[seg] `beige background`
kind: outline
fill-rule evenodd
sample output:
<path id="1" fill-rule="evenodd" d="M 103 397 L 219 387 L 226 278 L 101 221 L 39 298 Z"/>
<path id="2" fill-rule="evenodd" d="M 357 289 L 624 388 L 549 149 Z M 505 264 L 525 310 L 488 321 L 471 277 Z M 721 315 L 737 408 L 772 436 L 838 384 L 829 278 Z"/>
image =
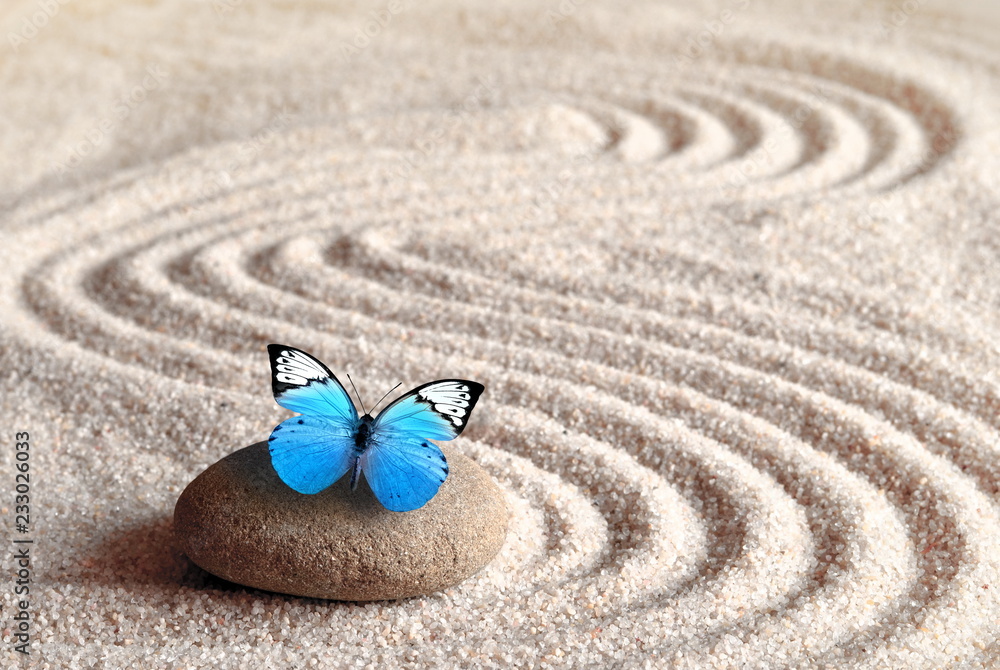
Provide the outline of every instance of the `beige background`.
<path id="1" fill-rule="evenodd" d="M 1000 159 L 1000 20 L 992 3 L 718 3 L 502 2 L 474 8 L 461 3 L 117 2 L 5 2 L 0 50 L 0 231 L 0 416 L 11 446 L 15 430 L 31 433 L 33 573 L 30 607 L 34 667 L 382 667 L 405 662 L 438 666 L 986 668 L 1000 663 L 998 456 L 1000 437 Z M 274 340 L 304 348 L 356 379 L 366 397 L 448 375 L 481 380 L 488 390 L 457 447 L 486 467 L 506 491 L 512 521 L 506 546 L 486 570 L 456 589 L 404 602 L 351 605 L 266 594 L 226 584 L 193 567 L 171 543 L 171 513 L 178 494 L 197 473 L 227 453 L 264 438 L 284 415 L 269 395 L 265 344 Z M 14 448 L 5 448 L 0 484 L 4 525 L 3 575 L 12 575 Z M 2 658 L 25 663 L 12 649 L 14 584 L 6 577 L 0 590 Z"/>

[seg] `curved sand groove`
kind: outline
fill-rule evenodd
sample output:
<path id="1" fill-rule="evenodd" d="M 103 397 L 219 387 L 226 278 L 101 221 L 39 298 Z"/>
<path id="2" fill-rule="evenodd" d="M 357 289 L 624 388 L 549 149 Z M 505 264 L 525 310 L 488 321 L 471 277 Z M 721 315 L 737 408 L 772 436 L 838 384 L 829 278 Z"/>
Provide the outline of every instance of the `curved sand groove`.
<path id="1" fill-rule="evenodd" d="M 895 72 L 879 69 L 859 60 L 805 48 L 776 47 L 770 50 L 765 58 L 747 55 L 755 51 L 752 44 L 736 43 L 731 50 L 735 58 L 746 63 L 768 67 L 779 67 L 792 73 L 822 78 L 843 85 L 881 101 L 885 108 L 896 108 L 909 114 L 917 124 L 919 131 L 933 152 L 901 178 L 902 182 L 931 170 L 955 148 L 960 138 L 954 112 L 935 92 L 901 71 Z"/>
<path id="2" fill-rule="evenodd" d="M 486 467 L 518 477 L 516 489 L 525 491 L 530 498 L 523 506 L 526 514 L 545 515 L 548 532 L 543 535 L 535 533 L 524 535 L 515 531 L 514 536 L 534 545 L 536 560 L 531 562 L 512 560 L 519 572 L 530 572 L 534 580 L 510 579 L 510 587 L 525 592 L 533 590 L 540 584 L 571 580 L 587 574 L 596 563 L 607 559 L 610 533 L 606 520 L 590 503 L 590 499 L 577 487 L 564 481 L 557 475 L 535 466 L 530 459 L 475 443 L 470 452 L 483 457 L 480 462 Z M 518 462 L 517 471 L 507 466 L 513 462 Z M 512 510 L 512 519 L 518 515 Z"/>
<path id="3" fill-rule="evenodd" d="M 505 547 L 509 554 L 497 562 L 511 570 L 506 582 L 509 589 L 527 593 L 550 584 L 558 584 L 587 573 L 606 553 L 608 544 L 608 526 L 577 488 L 564 482 L 556 475 L 537 468 L 525 459 L 474 442 L 469 449 L 485 467 L 510 473 L 510 463 L 516 460 L 518 464 L 518 480 L 509 482 L 510 488 L 520 491 L 523 497 L 511 502 L 511 520 L 515 522 L 509 530 L 512 540 Z M 493 590 L 489 588 L 483 597 L 492 597 Z M 517 556 L 530 556 L 527 561 Z"/>
<path id="4" fill-rule="evenodd" d="M 711 88 L 687 87 L 669 92 L 702 104 L 704 111 L 725 121 L 727 129 L 743 147 L 730 157 L 739 161 L 732 164 L 721 179 L 709 171 L 702 183 L 741 187 L 777 175 L 789 177 L 788 185 L 776 187 L 777 192 L 808 192 L 823 185 L 859 182 L 865 188 L 890 189 L 937 166 L 961 138 L 951 109 L 913 81 L 901 86 L 887 75 L 846 59 L 830 66 L 818 53 L 804 59 L 796 53 L 796 61 L 810 64 L 805 69 L 785 70 L 791 57 L 780 53 L 765 59 L 746 59 L 746 67 L 721 75 Z M 633 117 L 632 122 L 617 124 L 615 147 L 643 143 L 645 150 L 635 157 L 647 160 L 662 152 L 664 141 L 651 127 L 655 122 Z M 601 64 L 626 81 L 635 76 L 619 69 L 613 62 Z M 816 174 L 796 170 L 819 160 L 822 166 Z M 738 59 L 745 58 L 737 46 L 729 50 Z M 731 116 L 732 104 L 742 109 L 738 116 Z M 620 156 L 632 156 L 633 151 L 617 151 Z M 796 156 L 795 143 L 803 145 Z"/>
<path id="5" fill-rule="evenodd" d="M 155 90 L 95 153 L 93 181 L 18 194 L 3 219 L 5 272 L 0 274 L 0 361 L 14 385 L 3 415 L 33 433 L 45 551 L 36 573 L 37 651 L 51 667 L 122 666 L 142 658 L 150 667 L 388 665 L 585 667 L 976 668 L 996 665 L 1000 528 L 1000 323 L 990 311 L 1000 296 L 982 261 L 987 229 L 972 230 L 1000 204 L 973 187 L 990 183 L 990 110 L 997 109 L 995 54 L 984 28 L 934 21 L 922 6 L 883 39 L 865 17 L 828 6 L 831 35 L 812 41 L 773 10 L 754 7 L 713 33 L 720 16 L 579 5 L 536 44 L 525 33 L 497 52 L 477 44 L 510 28 L 545 27 L 544 10 L 515 5 L 461 18 L 448 7 L 407 8 L 343 69 L 328 36 L 302 26 L 289 65 L 306 44 L 324 73 L 312 97 L 251 138 L 198 132 L 167 150 L 169 132 L 144 121 L 159 108 Z M 398 603 L 338 604 L 259 593 L 213 582 L 170 551 L 164 513 L 197 470 L 267 431 L 283 415 L 267 394 L 264 343 L 284 340 L 318 353 L 334 370 L 354 373 L 365 396 L 393 384 L 459 373 L 484 381 L 489 392 L 459 445 L 492 473 L 507 493 L 511 519 L 507 545 L 483 572 L 444 593 Z M 301 89 L 300 67 L 247 88 L 239 102 L 188 84 L 187 56 L 171 55 L 171 111 L 189 98 L 235 114 Z M 168 159 L 121 170 L 100 156 L 127 157 L 130 144 Z M 283 13 L 267 5 L 225 17 L 243 31 Z M 474 58 L 441 57 L 441 30 L 477 45 Z M 576 40 L 595 45 L 587 68 L 574 54 Z M 975 101 L 947 88 L 951 80 L 978 87 Z M 455 81 L 430 87 L 446 61 Z M 48 53 L 43 36 L 24 52 Z M 682 56 L 704 30 L 697 56 Z M 357 25 L 336 13 L 347 34 Z"/>
<path id="6" fill-rule="evenodd" d="M 617 106 L 584 103 L 584 107 L 591 107 L 591 115 L 605 126 L 611 139 L 605 150 L 624 161 L 639 162 L 654 160 L 669 152 L 673 146 L 683 146 L 690 131 L 684 127 L 683 117 L 669 119 L 666 127 L 656 125 L 651 119 Z M 675 140 L 668 129 L 672 125 L 677 127 Z"/>
<path id="7" fill-rule="evenodd" d="M 687 347 L 705 347 L 698 340 L 706 333 L 703 326 L 682 326 L 687 319 L 732 328 L 750 337 L 792 343 L 806 349 L 829 355 L 940 397 L 941 399 L 974 412 L 980 419 L 996 425 L 1000 400 L 996 384 L 986 379 L 965 378 L 950 357 L 943 356 L 950 350 L 962 350 L 966 357 L 989 352 L 967 349 L 989 346 L 988 342 L 969 338 L 969 333 L 961 333 L 944 325 L 921 320 L 907 327 L 899 327 L 914 318 L 893 320 L 893 326 L 907 335 L 905 340 L 894 334 L 872 331 L 872 327 L 886 330 L 886 316 L 865 297 L 844 293 L 835 297 L 813 286 L 811 302 L 808 286 L 782 285 L 781 292 L 801 297 L 782 307 L 788 314 L 777 318 L 774 310 L 757 304 L 752 295 L 741 301 L 716 297 L 706 301 L 698 295 L 708 287 L 682 293 L 672 284 L 670 294 L 650 289 L 648 302 L 636 290 L 616 296 L 621 302 L 638 303 L 639 309 L 600 306 L 615 311 L 628 333 Z M 615 288 L 575 284 L 576 299 L 557 297 L 558 288 L 537 275 L 526 277 L 536 286 L 546 286 L 546 294 L 537 290 L 520 292 L 507 308 L 529 312 L 559 313 L 562 319 L 579 320 L 575 315 L 589 310 L 584 295 L 592 300 L 591 309 Z M 429 285 L 444 280 L 431 277 L 444 277 L 472 301 L 478 292 L 489 296 L 495 292 L 479 273 L 460 273 L 450 268 L 457 264 L 447 257 L 434 263 L 412 258 L 395 258 L 405 269 L 406 281 L 414 281 L 414 276 L 427 275 Z M 826 311 L 791 309 L 797 302 L 807 307 L 819 297 L 836 299 L 836 320 L 830 319 Z M 929 343 L 943 349 L 940 358 L 929 357 L 926 350 Z M 711 339 L 723 337 L 729 347 L 738 339 L 718 331 Z M 951 380 L 944 393 L 934 385 L 941 377 Z M 393 285 L 399 274 L 386 275 L 383 281 Z M 675 313 L 680 319 L 665 319 L 659 312 Z M 635 260 L 649 251 L 629 250 Z M 772 363 L 783 367 L 791 364 L 786 359 Z M 384 274 L 392 265 L 381 264 L 379 271 Z M 699 263 L 692 270 L 702 271 L 707 268 Z M 844 321 L 854 317 L 855 323 L 846 325 Z M 373 269 L 364 260 L 370 277 Z M 369 254 L 372 247 L 357 251 Z M 744 279 L 750 284 L 755 280 L 748 276 Z M 916 342 L 906 341 L 918 335 Z"/>
<path id="8" fill-rule="evenodd" d="M 682 93 L 671 96 L 648 97 L 631 105 L 658 124 L 667 139 L 666 153 L 658 157 L 663 161 L 668 161 L 677 169 L 688 166 L 697 169 L 721 160 L 734 151 L 734 140 L 723 122 L 715 115 L 684 100 Z"/>

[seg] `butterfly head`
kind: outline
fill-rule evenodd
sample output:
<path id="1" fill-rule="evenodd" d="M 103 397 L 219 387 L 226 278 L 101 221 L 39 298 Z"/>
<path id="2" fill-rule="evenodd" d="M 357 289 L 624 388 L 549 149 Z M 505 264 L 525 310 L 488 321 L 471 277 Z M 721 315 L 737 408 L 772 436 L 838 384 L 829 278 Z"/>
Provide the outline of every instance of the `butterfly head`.
<path id="1" fill-rule="evenodd" d="M 368 419 L 370 423 L 373 421 L 371 414 L 366 408 L 360 395 L 349 373 L 347 377 L 353 388 L 362 408 L 365 413 L 362 419 Z M 384 394 L 378 402 L 373 406 L 373 410 L 393 391 L 402 384 L 398 383 Z"/>

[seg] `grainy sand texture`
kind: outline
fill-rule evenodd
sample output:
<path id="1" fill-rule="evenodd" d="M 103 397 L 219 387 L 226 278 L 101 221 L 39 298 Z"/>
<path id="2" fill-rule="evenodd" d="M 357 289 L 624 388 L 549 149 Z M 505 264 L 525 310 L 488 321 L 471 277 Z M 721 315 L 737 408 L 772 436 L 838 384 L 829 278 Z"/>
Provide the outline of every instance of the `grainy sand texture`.
<path id="1" fill-rule="evenodd" d="M 605 2 L 598 0 L 338 3 L 217 0 L 201 2 L 15 1 L 0 8 L 0 373 L 2 377 L 0 666 L 45 668 L 580 667 L 605 668 L 998 668 L 1000 664 L 1000 20 L 995 2 Z M 210 577 L 183 557 L 173 541 L 171 511 L 185 484 L 221 456 L 260 440 L 287 414 L 271 398 L 265 344 L 283 342 L 313 352 L 338 374 L 351 373 L 365 398 L 447 376 L 480 380 L 488 389 L 456 447 L 485 467 L 505 491 L 511 519 L 506 544 L 491 565 L 459 587 L 402 602 L 338 603 L 255 591 Z M 28 532 L 16 529 L 16 465 L 30 468 Z M 15 650 L 22 627 L 30 637 L 30 655 Z M 26 570 L 28 594 L 17 594 L 18 570 Z M 15 556 L 29 546 L 27 569 Z"/>

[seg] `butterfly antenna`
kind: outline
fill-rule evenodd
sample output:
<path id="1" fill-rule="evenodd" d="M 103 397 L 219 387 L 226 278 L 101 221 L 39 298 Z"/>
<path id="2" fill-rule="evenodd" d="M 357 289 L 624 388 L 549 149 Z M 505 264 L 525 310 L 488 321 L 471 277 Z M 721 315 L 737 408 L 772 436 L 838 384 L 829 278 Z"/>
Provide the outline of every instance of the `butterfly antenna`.
<path id="1" fill-rule="evenodd" d="M 346 375 L 350 382 L 360 403 L 365 414 L 370 414 L 365 408 L 363 401 L 354 383 L 349 374 Z"/>
<path id="2" fill-rule="evenodd" d="M 373 410 L 393 391 L 401 385 L 401 381 L 400 383 L 398 383 L 388 391 L 382 397 L 376 404 L 373 408 Z"/>

